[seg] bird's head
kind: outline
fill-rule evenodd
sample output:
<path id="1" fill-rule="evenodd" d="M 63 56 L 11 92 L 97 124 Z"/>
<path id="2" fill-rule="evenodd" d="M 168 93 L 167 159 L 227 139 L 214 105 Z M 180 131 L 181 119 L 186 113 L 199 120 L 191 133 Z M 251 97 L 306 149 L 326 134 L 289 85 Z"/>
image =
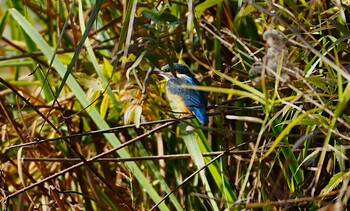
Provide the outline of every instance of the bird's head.
<path id="1" fill-rule="evenodd" d="M 167 81 L 173 78 L 177 78 L 170 72 L 167 72 L 159 69 L 157 68 L 154 69 L 150 72 L 148 73 L 153 74 L 159 75 L 165 78 Z"/>
<path id="2" fill-rule="evenodd" d="M 161 69 L 156 68 L 149 72 L 151 74 L 156 74 L 161 76 L 166 79 L 166 89 L 168 97 L 176 106 L 176 110 L 181 112 L 190 113 L 194 114 L 201 124 L 205 124 L 208 122 L 208 118 L 205 112 L 206 112 L 207 99 L 203 92 L 196 90 L 184 88 L 183 85 L 188 86 L 199 86 L 200 84 L 193 75 L 187 67 L 178 63 L 177 63 L 163 65 Z"/>
<path id="3" fill-rule="evenodd" d="M 190 71 L 186 66 L 179 63 L 173 63 L 173 69 L 172 70 L 172 65 L 168 64 L 165 65 L 161 67 L 161 70 L 164 72 L 170 73 L 174 72 L 177 74 L 175 75 L 181 74 L 191 77 L 193 77 L 193 75 Z"/>
<path id="4" fill-rule="evenodd" d="M 191 78 L 195 77 L 193 75 L 187 67 L 179 63 L 173 63 L 172 65 L 168 64 L 162 66 L 161 69 L 156 68 L 153 70 L 152 70 L 151 74 L 157 74 L 163 77 L 168 80 L 169 79 L 178 77 L 182 75 L 183 75 L 187 76 Z"/>

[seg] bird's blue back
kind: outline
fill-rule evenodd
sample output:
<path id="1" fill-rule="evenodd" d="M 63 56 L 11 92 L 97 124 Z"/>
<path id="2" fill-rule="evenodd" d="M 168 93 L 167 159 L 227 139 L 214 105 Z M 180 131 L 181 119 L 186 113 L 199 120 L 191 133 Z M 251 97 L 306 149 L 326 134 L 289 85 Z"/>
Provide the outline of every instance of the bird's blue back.
<path id="1" fill-rule="evenodd" d="M 207 100 L 203 92 L 196 90 L 192 89 L 188 89 L 180 86 L 187 85 L 194 86 L 198 86 L 201 84 L 194 77 L 188 69 L 188 68 L 180 64 L 176 63 L 175 62 L 174 66 L 177 73 L 177 77 L 171 76 L 173 75 L 168 76 L 168 80 L 166 85 L 167 89 L 167 92 L 171 92 L 172 95 L 176 95 L 180 97 L 180 98 L 187 107 L 196 117 L 201 124 L 205 124 L 208 123 L 208 118 L 206 112 Z M 162 66 L 162 70 L 169 72 L 169 65 Z M 181 101 L 176 103 L 182 103 Z"/>
<path id="2" fill-rule="evenodd" d="M 187 67 L 179 63 L 173 63 L 174 67 L 176 71 L 177 75 L 184 75 L 188 76 L 186 79 L 187 82 L 194 86 L 199 86 L 201 85 L 197 79 L 195 77 L 189 70 Z M 207 100 L 205 93 L 202 91 L 195 90 L 199 95 L 205 106 L 207 106 L 208 103 Z M 166 72 L 170 72 L 170 66 L 171 65 L 167 64 L 163 66 L 162 67 L 161 69 Z"/>

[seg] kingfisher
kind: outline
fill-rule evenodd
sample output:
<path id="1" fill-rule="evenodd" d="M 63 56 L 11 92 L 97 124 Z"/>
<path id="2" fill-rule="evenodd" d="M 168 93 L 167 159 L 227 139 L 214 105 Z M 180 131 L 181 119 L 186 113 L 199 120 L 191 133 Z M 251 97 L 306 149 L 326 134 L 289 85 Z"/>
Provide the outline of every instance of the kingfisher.
<path id="1" fill-rule="evenodd" d="M 186 113 L 193 114 L 201 124 L 208 124 L 208 117 L 206 114 L 207 99 L 203 91 L 181 87 L 184 85 L 193 86 L 200 86 L 199 82 L 190 71 L 187 67 L 179 63 L 173 63 L 174 69 L 176 71 L 176 75 L 173 75 L 169 63 L 161 67 L 161 70 L 157 69 L 153 70 L 153 73 L 157 74 L 165 78 L 166 82 L 166 91 L 167 97 L 170 102 L 171 106 L 175 111 L 180 112 Z"/>

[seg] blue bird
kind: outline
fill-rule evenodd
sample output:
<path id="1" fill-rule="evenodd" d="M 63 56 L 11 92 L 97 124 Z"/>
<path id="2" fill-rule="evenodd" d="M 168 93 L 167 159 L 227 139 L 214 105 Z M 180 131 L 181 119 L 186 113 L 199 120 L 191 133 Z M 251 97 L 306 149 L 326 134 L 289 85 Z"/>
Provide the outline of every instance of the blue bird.
<path id="1" fill-rule="evenodd" d="M 186 113 L 193 114 L 201 124 L 208 124 L 208 118 L 206 114 L 207 99 L 204 92 L 198 90 L 192 89 L 188 89 L 181 86 L 185 85 L 194 86 L 199 86 L 200 84 L 194 76 L 187 67 L 178 63 L 174 63 L 174 69 L 176 72 L 176 77 L 171 73 L 171 69 L 169 64 L 162 66 L 161 70 L 157 69 L 153 70 L 153 72 L 165 78 L 166 80 L 166 89 L 167 97 L 176 111 Z"/>

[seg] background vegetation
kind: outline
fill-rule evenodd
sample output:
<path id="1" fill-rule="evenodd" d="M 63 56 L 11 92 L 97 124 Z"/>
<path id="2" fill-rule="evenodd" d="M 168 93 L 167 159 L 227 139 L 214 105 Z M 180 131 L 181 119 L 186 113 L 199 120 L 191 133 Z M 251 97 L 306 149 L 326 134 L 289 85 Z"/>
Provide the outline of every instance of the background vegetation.
<path id="1" fill-rule="evenodd" d="M 0 95 L 1 151 L 0 188 L 2 209 L 17 210 L 47 209 L 96 210 L 213 210 L 254 208 L 273 209 L 343 209 L 348 205 L 349 191 L 349 100 L 350 96 L 349 73 L 349 7 L 347 1 L 242 1 L 238 0 L 172 1 L 102 0 L 98 1 L 72 0 L 35 0 L 15 1 L 7 0 L 0 3 Z M 188 66 L 201 82 L 208 97 L 210 121 L 205 127 L 185 117 L 176 120 L 164 96 L 164 82 L 155 76 L 151 77 L 144 71 L 167 63 L 180 61 Z"/>

